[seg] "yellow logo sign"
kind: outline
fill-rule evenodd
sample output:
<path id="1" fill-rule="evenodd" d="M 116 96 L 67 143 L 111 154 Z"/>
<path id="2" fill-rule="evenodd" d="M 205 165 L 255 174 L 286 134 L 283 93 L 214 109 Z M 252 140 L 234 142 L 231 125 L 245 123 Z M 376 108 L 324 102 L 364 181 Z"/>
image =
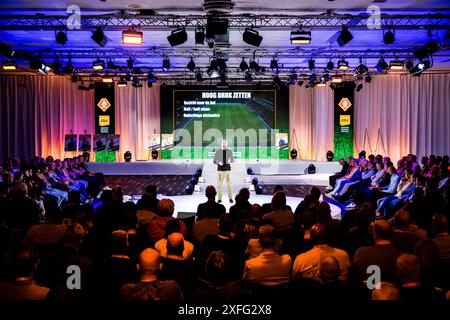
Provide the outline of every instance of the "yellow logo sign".
<path id="1" fill-rule="evenodd" d="M 110 116 L 108 115 L 100 115 L 99 118 L 99 126 L 109 126 L 110 124 Z"/>
<path id="2" fill-rule="evenodd" d="M 340 126 L 349 126 L 351 123 L 351 119 L 350 115 L 340 115 Z"/>
<path id="3" fill-rule="evenodd" d="M 352 105 L 348 98 L 344 98 L 346 97 L 342 98 L 338 105 L 340 106 L 340 107 L 344 112 L 348 110 L 351 106 Z"/>
<path id="4" fill-rule="evenodd" d="M 98 106 L 104 113 L 111 105 L 107 98 L 101 98 L 97 105 L 98 105 Z"/>

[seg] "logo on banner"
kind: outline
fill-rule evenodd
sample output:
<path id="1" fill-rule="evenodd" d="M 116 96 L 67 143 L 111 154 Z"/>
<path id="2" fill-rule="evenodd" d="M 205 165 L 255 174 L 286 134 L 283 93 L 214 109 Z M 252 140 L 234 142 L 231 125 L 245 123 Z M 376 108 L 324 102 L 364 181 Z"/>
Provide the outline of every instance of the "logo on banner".
<path id="1" fill-rule="evenodd" d="M 99 126 L 109 126 L 110 124 L 110 116 L 108 115 L 100 115 L 99 118 Z"/>
<path id="2" fill-rule="evenodd" d="M 343 98 L 342 98 L 338 105 L 340 106 L 340 107 L 344 112 L 348 110 L 351 106 L 352 105 L 349 99 L 345 97 Z"/>
<path id="3" fill-rule="evenodd" d="M 107 98 L 101 98 L 97 105 L 98 105 L 98 106 L 104 113 L 111 105 Z"/>
<path id="4" fill-rule="evenodd" d="M 340 126 L 349 126 L 351 123 L 351 119 L 350 115 L 340 115 Z"/>

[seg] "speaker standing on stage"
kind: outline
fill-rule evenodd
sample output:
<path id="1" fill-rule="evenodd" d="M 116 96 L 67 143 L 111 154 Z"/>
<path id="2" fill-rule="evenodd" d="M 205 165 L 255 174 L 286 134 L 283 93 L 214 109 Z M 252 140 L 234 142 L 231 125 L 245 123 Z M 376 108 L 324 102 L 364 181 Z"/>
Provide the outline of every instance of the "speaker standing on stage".
<path id="1" fill-rule="evenodd" d="M 214 158 L 214 163 L 218 165 L 218 202 L 220 203 L 222 199 L 222 184 L 224 179 L 226 179 L 228 195 L 230 203 L 233 203 L 232 194 L 232 188 L 230 172 L 231 170 L 231 164 L 234 160 L 233 155 L 233 151 L 227 148 L 228 144 L 227 140 L 222 140 L 222 148 L 216 151 Z"/>

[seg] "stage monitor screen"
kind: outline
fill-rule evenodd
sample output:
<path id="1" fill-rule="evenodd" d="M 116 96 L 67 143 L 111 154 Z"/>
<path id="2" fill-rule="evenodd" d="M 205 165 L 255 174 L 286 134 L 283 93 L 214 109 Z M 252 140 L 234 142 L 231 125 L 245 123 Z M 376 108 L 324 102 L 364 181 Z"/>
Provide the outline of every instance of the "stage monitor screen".
<path id="1" fill-rule="evenodd" d="M 161 88 L 161 134 L 173 133 L 174 144 L 170 154 L 165 154 L 166 158 L 208 158 L 219 147 L 222 139 L 226 139 L 235 152 L 235 156 L 243 158 L 285 158 L 287 154 L 289 122 L 288 90 L 277 90 L 270 86 L 251 87 L 247 86 L 228 87 L 223 89 L 212 86 L 194 86 L 190 87 L 166 86 Z M 283 139 L 279 140 L 280 133 L 283 134 Z"/>

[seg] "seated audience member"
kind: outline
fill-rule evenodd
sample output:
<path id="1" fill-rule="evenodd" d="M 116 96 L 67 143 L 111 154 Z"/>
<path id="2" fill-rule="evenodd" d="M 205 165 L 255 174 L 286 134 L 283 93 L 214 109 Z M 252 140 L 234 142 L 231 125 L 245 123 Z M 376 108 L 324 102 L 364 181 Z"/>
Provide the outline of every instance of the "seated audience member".
<path id="1" fill-rule="evenodd" d="M 144 225 L 155 219 L 156 219 L 157 215 L 156 213 L 158 212 L 156 208 L 158 204 L 155 203 L 155 199 L 152 195 L 148 193 L 144 193 L 137 203 L 137 211 L 136 215 L 137 219 L 137 223 L 141 225 Z M 159 200 L 157 198 L 158 202 L 159 204 Z"/>
<path id="2" fill-rule="evenodd" d="M 350 260 L 347 253 L 343 250 L 331 247 L 327 243 L 327 234 L 326 227 L 321 224 L 317 224 L 312 227 L 310 234 L 311 234 L 311 240 L 314 246 L 313 249 L 310 250 L 297 256 L 294 262 L 293 269 L 293 279 L 309 278 L 310 279 L 319 280 L 319 269 L 321 257 L 326 255 L 335 257 L 339 263 L 340 269 L 340 279 L 345 282 L 347 281 L 350 264 Z"/>
<path id="3" fill-rule="evenodd" d="M 382 187 L 379 186 L 370 188 L 371 192 L 370 197 L 374 202 L 380 198 L 386 197 L 387 196 L 394 195 L 397 191 L 397 187 L 400 181 L 400 175 L 398 175 L 396 170 L 395 167 L 392 166 L 388 167 L 387 172 L 390 176 L 389 181 L 389 185 Z"/>
<path id="4" fill-rule="evenodd" d="M 378 207 L 377 212 L 377 217 L 389 217 L 391 212 L 403 204 L 405 200 L 410 198 L 415 188 L 414 178 L 412 174 L 412 170 L 406 169 L 404 172 L 404 177 L 399 183 L 397 187 L 397 193 L 394 195 L 385 197 L 378 200 L 377 203 Z"/>
<path id="5" fill-rule="evenodd" d="M 343 177 L 348 173 L 349 169 L 349 164 L 344 160 L 346 159 L 342 158 L 340 160 L 339 158 L 339 163 L 342 167 L 341 171 L 339 172 L 337 172 L 329 177 L 329 181 L 330 189 L 328 190 L 333 190 L 334 186 L 335 188 L 336 180 Z"/>
<path id="6" fill-rule="evenodd" d="M 361 171 L 357 159 L 352 158 L 350 162 L 350 167 L 349 171 L 346 175 L 339 179 L 337 179 L 335 187 L 332 191 L 327 194 L 328 197 L 332 197 L 340 194 L 341 190 L 343 189 L 346 184 L 355 182 L 360 180 L 361 178 Z"/>
<path id="7" fill-rule="evenodd" d="M 151 242 L 155 243 L 163 238 L 165 233 L 166 226 L 168 221 L 175 219 L 173 215 L 175 207 L 174 206 L 174 202 L 170 199 L 163 199 L 159 201 L 158 208 L 159 215 L 153 220 L 146 224 L 146 230 L 148 237 Z M 183 221 L 180 221 L 180 232 L 184 235 L 188 232 Z"/>
<path id="8" fill-rule="evenodd" d="M 248 292 L 238 283 L 240 282 L 233 281 L 233 277 L 230 271 L 232 266 L 231 259 L 226 254 L 221 251 L 212 251 L 206 261 L 205 273 L 204 277 L 200 280 L 199 288 L 194 291 L 191 295 L 190 300 L 196 302 L 218 303 L 235 302 L 240 302 L 245 301 L 248 297 Z"/>
<path id="9" fill-rule="evenodd" d="M 229 212 L 231 217 L 234 222 L 236 222 L 242 219 L 249 219 L 250 215 L 251 207 L 251 205 L 249 201 L 250 196 L 250 192 L 248 188 L 242 188 L 236 196 L 235 201 L 236 199 L 236 201 L 235 205 L 231 206 Z"/>
<path id="10" fill-rule="evenodd" d="M 440 261 L 446 265 L 450 267 L 450 240 L 448 219 L 446 215 L 440 214 L 435 214 L 432 219 L 433 241 L 438 248 L 439 256 Z"/>
<path id="11" fill-rule="evenodd" d="M 414 253 L 419 260 L 420 266 L 420 279 L 423 284 L 434 287 L 447 287 L 441 283 L 446 279 L 440 273 L 439 256 L 439 252 L 437 247 L 432 240 L 428 239 L 421 239 L 416 245 Z"/>
<path id="12" fill-rule="evenodd" d="M 375 244 L 372 246 L 360 247 L 356 252 L 353 258 L 353 265 L 356 277 L 360 283 L 364 283 L 368 279 L 367 267 L 371 265 L 375 265 L 379 266 L 381 273 L 381 281 L 385 281 L 395 283 L 397 283 L 398 278 L 396 272 L 396 260 L 403 252 L 394 245 L 391 241 L 392 235 L 392 228 L 390 223 L 385 220 L 378 220 L 371 225 Z"/>
<path id="13" fill-rule="evenodd" d="M 394 301 L 401 300 L 401 297 L 399 289 L 393 284 L 388 282 L 380 282 L 379 284 L 379 288 L 377 288 L 373 289 L 372 294 L 372 300 L 377 301 L 379 300 L 384 301 Z"/>
<path id="14" fill-rule="evenodd" d="M 149 211 L 155 214 L 158 214 L 158 205 L 160 200 L 157 197 L 157 186 L 151 184 L 146 186 L 144 190 L 144 194 L 142 195 L 141 199 L 138 200 L 137 205 L 141 210 L 144 210 Z"/>
<path id="15" fill-rule="evenodd" d="M 239 241 L 234 237 L 233 230 L 233 223 L 231 218 L 228 213 L 220 217 L 219 222 L 219 232 L 216 234 L 211 234 L 206 236 L 204 240 L 203 244 L 201 248 L 201 258 L 204 262 L 212 251 L 222 251 L 230 257 L 233 265 L 233 269 L 236 275 L 242 276 L 243 259 L 244 255 L 243 250 Z"/>
<path id="16" fill-rule="evenodd" d="M 404 210 L 400 210 L 394 215 L 394 219 L 392 237 L 391 241 L 397 248 L 407 253 L 414 253 L 416 245 L 421 239 L 415 234 L 410 231 L 411 219 L 410 214 Z"/>
<path id="17" fill-rule="evenodd" d="M 292 262 L 290 256 L 286 254 L 284 255 L 279 255 L 275 250 L 276 242 L 277 240 L 274 227 L 267 224 L 260 227 L 260 233 L 259 240 L 262 247 L 262 252 L 257 257 L 249 259 L 245 262 L 244 275 L 243 280 L 249 283 L 266 286 L 271 286 L 290 282 L 291 276 L 291 268 Z"/>
<path id="18" fill-rule="evenodd" d="M 254 258 L 258 256 L 262 253 L 263 249 L 260 238 L 265 236 L 262 233 L 267 232 L 267 228 L 263 226 L 267 225 L 271 226 L 269 227 L 275 228 L 272 221 L 262 221 L 260 226 L 258 230 L 258 234 L 257 238 L 252 238 L 248 240 L 248 242 L 247 247 L 245 252 L 249 259 Z M 277 237 L 275 241 L 275 245 L 273 246 L 273 250 L 278 253 L 280 253 L 282 249 L 282 240 Z"/>
<path id="19" fill-rule="evenodd" d="M 282 191 L 278 191 L 273 195 L 272 200 L 272 212 L 268 213 L 263 216 L 263 220 L 272 220 L 274 223 L 278 231 L 284 231 L 289 230 L 294 228 L 295 224 L 295 218 L 291 210 L 287 208 L 286 203 L 286 193 Z"/>
<path id="20" fill-rule="evenodd" d="M 18 183 L 14 188 L 13 192 L 9 206 L 9 212 L 5 213 L 5 221 L 7 225 L 11 228 L 18 229 L 25 232 L 31 227 L 39 222 L 41 218 L 40 213 L 39 205 L 28 196 L 28 189 L 25 183 Z"/>
<path id="21" fill-rule="evenodd" d="M 238 240 L 242 243 L 242 246 L 247 246 L 249 239 L 258 237 L 258 229 L 261 223 L 262 214 L 261 211 L 261 206 L 258 204 L 253 204 L 250 208 L 250 217 L 247 219 L 243 219 L 239 220 L 235 223 L 233 232 Z"/>
<path id="22" fill-rule="evenodd" d="M 56 198 L 59 206 L 63 203 L 68 201 L 68 195 L 67 191 L 61 190 L 58 188 L 58 184 L 54 180 L 47 176 L 48 168 L 45 164 L 41 169 L 37 169 L 36 173 L 36 177 L 38 184 L 42 186 L 41 188 L 43 189 L 42 193 L 47 196 Z"/>
<path id="23" fill-rule="evenodd" d="M 219 218 L 223 215 L 217 211 L 217 207 L 212 206 L 205 209 L 204 213 L 205 215 L 204 219 L 194 222 L 192 233 L 196 243 L 197 244 L 201 245 L 207 235 L 216 234 L 219 232 Z"/>
<path id="24" fill-rule="evenodd" d="M 312 188 L 311 186 L 309 193 L 305 196 L 304 200 L 301 201 L 295 210 L 294 214 L 295 214 L 297 220 L 298 217 L 303 211 L 308 210 L 315 210 L 320 203 L 320 198 L 322 194 L 319 188 L 318 188 L 314 186 Z"/>
<path id="25" fill-rule="evenodd" d="M 217 194 L 215 187 L 211 185 L 210 185 L 206 187 L 205 191 L 205 195 L 207 199 L 207 201 L 198 205 L 196 216 L 196 220 L 198 221 L 203 219 L 206 217 L 206 213 L 207 211 L 212 212 L 216 212 L 221 215 L 225 213 L 226 211 L 225 207 L 223 205 L 216 202 L 215 198 Z"/>
<path id="26" fill-rule="evenodd" d="M 173 233 L 179 233 L 181 228 L 180 221 L 175 219 L 174 219 L 167 222 L 166 227 L 164 238 L 155 243 L 155 248 L 158 252 L 162 258 L 167 257 L 167 249 L 168 237 Z M 186 241 L 183 237 L 183 251 L 182 256 L 183 260 L 191 259 L 194 249 L 193 243 Z"/>
<path id="27" fill-rule="evenodd" d="M 354 225 L 348 230 L 346 237 L 346 246 L 345 244 L 346 251 L 349 255 L 352 259 L 357 249 L 364 246 L 369 246 L 373 244 L 373 238 L 369 231 L 369 227 L 373 215 L 370 204 L 364 204 L 356 213 Z"/>
<path id="28" fill-rule="evenodd" d="M 401 284 L 400 288 L 401 300 L 408 302 L 420 302 L 443 301 L 444 299 L 443 291 L 438 291 L 433 287 L 422 284 L 420 277 L 420 266 L 419 259 L 414 255 L 404 253 L 397 258 L 396 264 L 398 276 Z"/>
<path id="29" fill-rule="evenodd" d="M 34 273 L 39 260 L 36 252 L 30 246 L 22 246 L 17 252 L 14 257 L 13 265 L 14 275 L 15 277 L 13 281 L 0 284 L 0 301 L 17 300 L 44 300 L 48 298 L 49 288 L 37 285 L 34 281 Z"/>
<path id="30" fill-rule="evenodd" d="M 159 279 L 159 275 L 162 264 L 161 265 L 160 257 L 157 251 L 148 247 L 140 254 L 138 267 L 140 274 L 140 281 L 136 283 L 128 283 L 123 286 L 120 291 L 120 295 L 123 300 L 154 301 L 160 300 L 183 301 L 183 293 L 179 286 L 175 281 L 171 280 L 164 281 Z"/>
<path id="31" fill-rule="evenodd" d="M 261 206 L 263 214 L 266 214 L 271 212 L 272 210 L 272 204 L 270 203 L 265 203 Z M 281 185 L 276 185 L 273 190 L 272 195 L 279 191 L 285 191 L 284 187 Z"/>

